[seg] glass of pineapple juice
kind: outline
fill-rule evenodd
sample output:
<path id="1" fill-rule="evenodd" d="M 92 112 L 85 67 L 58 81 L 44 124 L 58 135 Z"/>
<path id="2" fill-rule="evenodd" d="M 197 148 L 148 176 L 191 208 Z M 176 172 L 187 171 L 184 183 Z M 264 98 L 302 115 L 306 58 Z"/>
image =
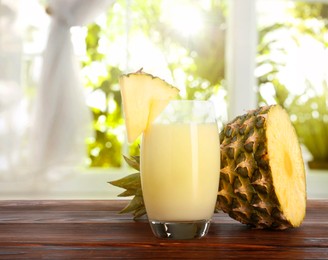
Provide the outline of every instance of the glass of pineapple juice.
<path id="1" fill-rule="evenodd" d="M 141 181 L 144 200 L 149 222 L 154 235 L 160 238 L 183 239 L 201 238 L 207 234 L 214 211 L 217 197 L 220 169 L 220 145 L 218 129 L 215 117 L 213 104 L 208 101 L 177 101 L 171 101 L 161 114 L 147 129 L 143 134 L 141 146 Z"/>

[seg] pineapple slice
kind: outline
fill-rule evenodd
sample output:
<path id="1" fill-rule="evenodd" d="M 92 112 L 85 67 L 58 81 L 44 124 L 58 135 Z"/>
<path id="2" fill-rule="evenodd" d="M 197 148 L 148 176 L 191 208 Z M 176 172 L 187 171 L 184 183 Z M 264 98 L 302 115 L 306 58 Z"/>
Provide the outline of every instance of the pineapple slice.
<path id="1" fill-rule="evenodd" d="M 126 128 L 127 129 L 128 141 L 131 142 L 138 138 L 151 122 L 162 112 L 172 98 L 173 98 L 178 94 L 179 90 L 158 77 L 155 77 L 150 74 L 144 73 L 141 68 L 138 72 L 120 76 L 119 82 L 121 91 Z"/>
<path id="2" fill-rule="evenodd" d="M 224 127 L 220 134 L 221 150 L 221 172 L 218 201 L 218 207 L 235 219 L 256 228 L 285 229 L 291 227 L 298 227 L 304 219 L 306 210 L 306 183 L 304 165 L 299 143 L 294 129 L 286 112 L 279 105 L 262 107 L 238 117 Z"/>

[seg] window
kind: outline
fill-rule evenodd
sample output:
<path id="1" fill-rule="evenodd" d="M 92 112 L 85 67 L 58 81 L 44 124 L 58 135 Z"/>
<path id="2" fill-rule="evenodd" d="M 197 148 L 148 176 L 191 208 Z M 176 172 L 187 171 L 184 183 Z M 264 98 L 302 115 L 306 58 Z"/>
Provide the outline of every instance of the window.
<path id="1" fill-rule="evenodd" d="M 319 73 L 324 74 L 327 37 L 325 25 L 327 1 L 257 0 L 146 1 L 117 0 L 111 8 L 86 27 L 72 27 L 71 32 L 76 53 L 79 58 L 88 105 L 94 116 L 93 127 L 96 135 L 87 138 L 88 154 L 85 167 L 54 181 L 33 183 L 28 177 L 20 181 L 20 174 L 13 178 L 13 165 L 19 161 L 19 146 L 24 140 L 42 62 L 42 53 L 44 48 L 50 19 L 44 12 L 45 2 L 36 0 L 18 1 L 0 0 L 0 35 L 0 171 L 0 195 L 11 198 L 25 198 L 27 192 L 34 191 L 37 198 L 114 198 L 118 192 L 108 186 L 107 182 L 129 172 L 122 160 L 122 154 L 138 153 L 138 143 L 129 146 L 126 141 L 119 96 L 118 79 L 120 74 L 138 70 L 142 67 L 146 71 L 163 78 L 181 88 L 181 99 L 213 99 L 219 119 L 223 122 L 259 104 L 281 103 L 287 108 L 300 101 L 302 106 L 310 100 L 311 118 L 321 118 L 319 107 L 322 103 L 313 104 L 314 88 L 294 102 L 293 93 L 302 95 L 301 88 L 291 90 L 293 85 L 303 86 L 307 89 L 320 84 L 323 94 L 327 85 L 309 81 L 310 76 L 298 71 L 296 67 L 308 71 L 307 66 L 313 62 L 310 68 L 317 67 L 312 76 L 316 81 Z M 324 177 L 313 175 L 319 181 L 309 178 L 308 183 L 312 192 L 309 196 L 322 196 Z M 296 114 L 297 110 L 290 110 L 294 124 L 302 117 Z M 304 49 L 308 61 L 300 62 L 301 53 Z M 310 56 L 306 47 L 314 43 Z M 323 114 L 321 122 L 327 123 L 327 115 Z M 300 74 L 309 76 L 301 82 Z M 289 75 L 293 74 L 297 76 L 292 81 Z M 316 132 L 316 136 L 325 136 Z"/>

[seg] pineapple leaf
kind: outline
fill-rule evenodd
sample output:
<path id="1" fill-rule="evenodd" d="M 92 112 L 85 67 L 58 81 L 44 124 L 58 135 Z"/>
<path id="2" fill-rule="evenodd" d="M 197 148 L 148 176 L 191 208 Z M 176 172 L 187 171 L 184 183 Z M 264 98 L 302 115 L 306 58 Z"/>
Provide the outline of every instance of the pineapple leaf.
<path id="1" fill-rule="evenodd" d="M 140 173 L 135 173 L 114 181 L 110 181 L 109 184 L 122 188 L 129 190 L 136 190 L 141 189 Z"/>
<path id="2" fill-rule="evenodd" d="M 135 196 L 126 207 L 121 210 L 120 213 L 127 213 L 134 212 L 138 210 L 142 207 L 144 207 L 144 205 L 143 198 L 140 196 Z"/>
<path id="3" fill-rule="evenodd" d="M 141 207 L 134 212 L 134 219 L 141 217 L 146 214 L 146 211 L 144 206 Z"/>
<path id="4" fill-rule="evenodd" d="M 123 192 L 117 195 L 119 197 L 127 197 L 136 195 L 136 190 L 132 189 L 128 189 Z"/>
<path id="5" fill-rule="evenodd" d="M 139 156 L 133 156 L 130 158 L 127 157 L 123 155 L 124 159 L 127 163 L 129 166 L 138 171 L 140 171 L 140 163 Z"/>

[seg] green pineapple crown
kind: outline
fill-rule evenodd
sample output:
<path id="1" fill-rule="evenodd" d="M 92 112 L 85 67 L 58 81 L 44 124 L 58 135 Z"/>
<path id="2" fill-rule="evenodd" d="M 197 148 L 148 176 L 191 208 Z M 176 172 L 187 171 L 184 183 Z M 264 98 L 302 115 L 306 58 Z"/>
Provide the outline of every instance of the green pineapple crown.
<path id="1" fill-rule="evenodd" d="M 125 189 L 125 190 L 117 196 L 119 197 L 127 197 L 134 196 L 132 200 L 128 204 L 127 206 L 120 211 L 120 213 L 132 213 L 135 219 L 140 217 L 146 214 L 143 198 L 141 186 L 140 171 L 140 156 L 132 156 L 129 158 L 125 156 L 123 157 L 129 166 L 138 171 L 138 172 L 129 175 L 120 179 L 113 181 L 109 182 L 111 185 Z"/>

